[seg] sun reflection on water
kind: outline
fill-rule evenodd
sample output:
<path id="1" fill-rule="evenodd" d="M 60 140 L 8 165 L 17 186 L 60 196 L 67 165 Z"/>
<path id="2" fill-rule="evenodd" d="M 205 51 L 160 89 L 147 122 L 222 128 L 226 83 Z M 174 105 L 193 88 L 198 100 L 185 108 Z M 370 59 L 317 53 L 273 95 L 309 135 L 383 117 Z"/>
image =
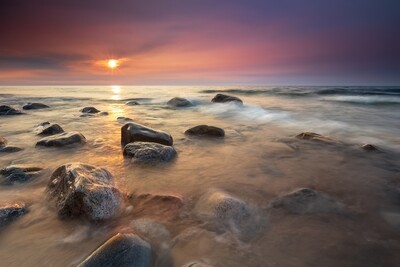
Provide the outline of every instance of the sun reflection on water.
<path id="1" fill-rule="evenodd" d="M 112 100 L 120 100 L 121 98 L 121 86 L 117 85 L 112 85 L 111 87 L 113 94 L 111 97 Z"/>

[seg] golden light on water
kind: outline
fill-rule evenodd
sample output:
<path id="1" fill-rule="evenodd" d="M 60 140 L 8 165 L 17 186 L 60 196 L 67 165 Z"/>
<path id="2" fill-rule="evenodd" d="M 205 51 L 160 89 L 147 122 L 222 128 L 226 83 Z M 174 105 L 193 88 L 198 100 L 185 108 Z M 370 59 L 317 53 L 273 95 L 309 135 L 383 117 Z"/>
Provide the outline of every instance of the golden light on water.
<path id="1" fill-rule="evenodd" d="M 121 86 L 117 85 L 112 85 L 111 88 L 112 88 L 112 92 L 116 94 L 120 94 L 121 92 Z"/>
<path id="2" fill-rule="evenodd" d="M 107 64 L 108 68 L 113 69 L 117 68 L 120 64 L 119 60 L 115 59 L 109 59 L 107 62 Z"/>

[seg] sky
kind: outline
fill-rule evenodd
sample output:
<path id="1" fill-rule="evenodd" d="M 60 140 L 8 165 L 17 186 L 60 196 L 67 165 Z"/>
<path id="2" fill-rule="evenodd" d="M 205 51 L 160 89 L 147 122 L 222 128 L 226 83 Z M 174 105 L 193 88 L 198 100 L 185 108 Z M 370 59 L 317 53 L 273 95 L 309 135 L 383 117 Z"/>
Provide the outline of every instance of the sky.
<path id="1" fill-rule="evenodd" d="M 228 0 L 75 0 L 0 0 L 0 85 L 96 85 L 100 84 L 143 85 L 318 85 L 400 85 L 400 0 Z M 103 64 L 109 58 L 119 59 L 120 66 L 112 71 Z"/>

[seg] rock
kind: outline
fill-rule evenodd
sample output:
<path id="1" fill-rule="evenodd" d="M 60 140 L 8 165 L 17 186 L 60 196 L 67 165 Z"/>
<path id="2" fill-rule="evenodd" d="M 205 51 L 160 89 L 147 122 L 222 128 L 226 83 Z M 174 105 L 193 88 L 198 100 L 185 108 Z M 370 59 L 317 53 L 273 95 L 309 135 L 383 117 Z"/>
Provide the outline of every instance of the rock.
<path id="1" fill-rule="evenodd" d="M 132 234 L 117 234 L 108 240 L 98 248 L 86 259 L 77 267 L 111 267 L 115 266 L 122 267 L 151 267 L 151 253 L 152 255 L 151 247 L 148 243 L 136 235 Z"/>
<path id="2" fill-rule="evenodd" d="M 336 140 L 313 132 L 304 132 L 299 134 L 295 137 L 298 139 L 304 140 L 308 140 L 320 142 L 331 144 L 340 143 Z"/>
<path id="3" fill-rule="evenodd" d="M 0 147 L 0 153 L 11 153 L 18 152 L 24 149 L 18 147 L 12 146 L 6 146 L 4 147 Z"/>
<path id="4" fill-rule="evenodd" d="M 270 203 L 270 207 L 277 209 L 281 209 L 286 211 L 290 213 L 299 214 L 331 213 L 346 213 L 346 207 L 341 203 L 337 201 L 325 194 L 314 190 L 309 188 L 301 188 L 282 196 L 278 198 Z"/>
<path id="5" fill-rule="evenodd" d="M 377 147 L 371 144 L 365 144 L 360 147 L 363 149 L 363 150 L 371 152 L 372 151 L 380 151 Z"/>
<path id="6" fill-rule="evenodd" d="M 64 133 L 58 134 L 43 138 L 36 143 L 36 146 L 55 147 L 62 147 L 73 144 L 85 144 L 86 142 L 86 138 L 81 134 L 77 132 L 72 132 L 68 133 Z"/>
<path id="7" fill-rule="evenodd" d="M 5 105 L 1 105 L 0 108 L 0 116 L 5 115 L 18 115 L 25 114 L 21 112 L 17 110 L 16 110 L 13 108 Z"/>
<path id="8" fill-rule="evenodd" d="M 214 126 L 202 125 L 198 125 L 200 126 L 196 126 L 185 131 L 185 134 L 188 135 L 204 136 L 215 137 L 224 137 L 225 135 L 225 133 L 223 129 Z"/>
<path id="9" fill-rule="evenodd" d="M 7 140 L 4 138 L 0 136 L 0 148 L 3 147 L 7 144 Z"/>
<path id="10" fill-rule="evenodd" d="M 50 125 L 50 122 L 46 121 L 47 122 L 38 123 L 40 124 L 35 125 L 35 127 L 39 127 L 42 126 L 43 127 L 47 125 Z"/>
<path id="11" fill-rule="evenodd" d="M 64 131 L 61 126 L 60 126 L 57 124 L 45 124 L 45 125 L 37 127 L 37 128 L 35 131 L 37 135 L 53 135 L 63 133 Z"/>
<path id="12" fill-rule="evenodd" d="M 1 181 L 1 184 L 6 185 L 10 185 L 16 183 L 21 183 L 25 182 L 29 180 L 35 175 L 39 173 L 42 169 L 42 168 L 31 165 L 27 165 L 24 164 L 20 165 L 12 165 L 0 170 L 0 174 L 4 176 L 5 180 Z"/>
<path id="13" fill-rule="evenodd" d="M 26 205 L 22 204 L 13 204 L 4 203 L 0 204 L 0 226 L 3 226 L 9 222 L 13 220 L 18 218 L 23 215 L 28 211 Z"/>
<path id="14" fill-rule="evenodd" d="M 184 98 L 176 97 L 173 98 L 167 102 L 168 105 L 176 107 L 183 107 L 192 106 L 192 103 L 188 100 Z"/>
<path id="15" fill-rule="evenodd" d="M 102 116 L 107 116 L 110 114 L 107 112 L 100 112 L 99 115 Z"/>
<path id="16" fill-rule="evenodd" d="M 126 121 L 133 121 L 133 119 L 125 117 L 117 117 L 117 120 Z"/>
<path id="17" fill-rule="evenodd" d="M 83 113 L 85 114 L 81 114 L 80 117 L 94 117 L 95 115 L 96 114 L 87 113 Z"/>
<path id="18" fill-rule="evenodd" d="M 238 103 L 243 104 L 243 101 L 237 97 L 223 94 L 217 94 L 211 101 L 215 103 L 219 103 L 234 102 Z"/>
<path id="19" fill-rule="evenodd" d="M 57 168 L 53 173 L 47 186 L 47 191 L 50 201 L 54 202 L 59 216 L 63 218 L 82 217 L 94 221 L 109 219 L 118 214 L 122 203 L 121 192 L 114 186 L 112 174 L 105 169 L 87 164 L 77 163 L 68 163 Z"/>
<path id="20" fill-rule="evenodd" d="M 195 261 L 196 262 L 191 262 L 184 265 L 181 267 L 213 267 L 210 265 L 199 262 Z"/>
<path id="21" fill-rule="evenodd" d="M 92 114 L 95 113 L 99 113 L 100 111 L 94 107 L 86 107 L 80 110 L 82 113 L 88 113 Z"/>
<path id="22" fill-rule="evenodd" d="M 176 155 L 176 151 L 172 146 L 168 146 L 156 143 L 146 142 L 132 142 L 134 143 L 129 143 L 125 146 L 123 150 L 123 154 L 125 157 L 132 158 L 132 162 L 145 163 L 149 163 L 168 162 L 172 160 Z"/>
<path id="23" fill-rule="evenodd" d="M 41 109 L 50 108 L 50 107 L 44 104 L 40 103 L 29 103 L 23 106 L 23 110 L 28 110 Z"/>
<path id="24" fill-rule="evenodd" d="M 171 146 L 173 145 L 173 140 L 172 136 L 165 132 L 152 129 L 137 123 L 126 123 L 121 129 L 121 141 L 122 147 L 132 142 L 151 142 Z"/>
<path id="25" fill-rule="evenodd" d="M 136 101 L 128 101 L 124 104 L 130 106 L 140 105 L 140 103 Z"/>

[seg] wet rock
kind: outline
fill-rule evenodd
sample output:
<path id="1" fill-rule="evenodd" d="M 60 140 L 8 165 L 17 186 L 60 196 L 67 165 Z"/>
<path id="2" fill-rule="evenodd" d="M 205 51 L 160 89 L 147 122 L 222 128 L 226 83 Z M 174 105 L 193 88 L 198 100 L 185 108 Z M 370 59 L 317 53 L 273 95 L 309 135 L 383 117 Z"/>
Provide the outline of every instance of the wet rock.
<path id="1" fill-rule="evenodd" d="M 100 112 L 99 115 L 102 116 L 107 116 L 110 114 L 107 112 Z"/>
<path id="2" fill-rule="evenodd" d="M 122 147 L 132 142 L 150 142 L 157 143 L 169 146 L 173 146 L 173 140 L 172 136 L 165 132 L 149 128 L 140 124 L 134 123 L 126 123 L 121 129 L 121 141 Z"/>
<path id="3" fill-rule="evenodd" d="M 298 139 L 304 140 L 308 140 L 320 142 L 330 144 L 336 144 L 340 142 L 338 141 L 330 138 L 313 132 L 304 132 L 299 134 L 295 137 Z"/>
<path id="4" fill-rule="evenodd" d="M 124 104 L 130 106 L 140 105 L 140 103 L 136 101 L 131 100 L 133 101 L 128 101 Z"/>
<path id="5" fill-rule="evenodd" d="M 219 103 L 234 102 L 238 103 L 243 104 L 243 102 L 240 98 L 233 96 L 222 94 L 217 94 L 211 101 L 215 103 Z"/>
<path id="6" fill-rule="evenodd" d="M 49 106 L 41 103 L 29 103 L 23 106 L 23 110 L 28 110 L 41 109 L 50 108 Z"/>
<path id="7" fill-rule="evenodd" d="M 35 125 L 35 127 L 39 127 L 42 126 L 43 127 L 47 125 L 50 125 L 50 122 L 46 121 L 47 122 L 38 123 L 40 124 Z"/>
<path id="8" fill-rule="evenodd" d="M 7 144 L 7 140 L 4 138 L 0 136 L 0 148 L 3 147 Z"/>
<path id="9" fill-rule="evenodd" d="M 117 234 L 108 240 L 98 248 L 86 259 L 78 267 L 110 267 L 114 266 L 125 267 L 151 267 L 151 246 L 145 241 L 136 235 L 132 234 Z"/>
<path id="10" fill-rule="evenodd" d="M 77 132 L 70 132 L 68 133 L 64 133 L 58 134 L 43 138 L 36 143 L 36 146 L 55 147 L 63 147 L 68 145 L 77 144 L 85 144 L 86 142 L 86 138 L 81 134 Z"/>
<path id="11" fill-rule="evenodd" d="M 173 98 L 167 102 L 168 105 L 176 107 L 183 107 L 192 106 L 192 103 L 188 100 L 184 98 L 176 97 Z"/>
<path id="12" fill-rule="evenodd" d="M 40 126 L 35 129 L 36 134 L 39 135 L 52 135 L 59 134 L 64 132 L 63 128 L 57 124 L 49 124 L 51 123 Z"/>
<path id="13" fill-rule="evenodd" d="M 4 147 L 0 147 L 0 153 L 13 153 L 18 152 L 24 149 L 18 147 L 12 146 L 6 146 Z"/>
<path id="14" fill-rule="evenodd" d="M 17 204 L 1 203 L 0 206 L 0 226 L 3 226 L 9 222 L 18 218 L 23 215 L 28 211 L 27 207 L 23 204 Z"/>
<path id="15" fill-rule="evenodd" d="M 202 125 L 198 125 L 200 126 L 196 126 L 185 131 L 185 134 L 188 135 L 202 136 L 215 137 L 224 137 L 225 135 L 225 133 L 223 129 L 214 126 Z"/>
<path id="16" fill-rule="evenodd" d="M 172 146 L 168 146 L 156 143 L 146 142 L 132 142 L 134 143 L 129 143 L 124 147 L 123 154 L 125 157 L 132 158 L 132 162 L 145 163 L 157 163 L 168 162 L 172 160 L 176 155 L 176 151 Z"/>
<path id="17" fill-rule="evenodd" d="M 363 149 L 363 150 L 371 152 L 372 151 L 380 151 L 377 147 L 371 144 L 365 144 L 360 147 Z"/>
<path id="18" fill-rule="evenodd" d="M 31 179 L 33 176 L 38 174 L 42 169 L 42 168 L 31 165 L 27 165 L 23 164 L 21 165 L 12 165 L 0 170 L 0 173 L 4 178 L 0 183 L 4 185 L 11 185 L 15 183 L 23 183 Z"/>
<path id="19" fill-rule="evenodd" d="M 86 218 L 93 221 L 103 220 L 111 218 L 118 214 L 122 203 L 121 192 L 114 186 L 112 174 L 105 169 L 91 165 L 79 163 L 70 163 L 61 166 L 54 171 L 47 186 L 47 191 L 50 201 L 54 203 L 56 207 L 59 216 L 63 218 L 70 218 L 77 217 Z"/>
<path id="20" fill-rule="evenodd" d="M 133 119 L 125 117 L 117 117 L 117 120 L 122 121 L 133 121 Z"/>
<path id="21" fill-rule="evenodd" d="M 210 265 L 206 264 L 196 261 L 195 262 L 191 262 L 184 265 L 181 267 L 213 267 Z"/>
<path id="22" fill-rule="evenodd" d="M 5 115 L 18 115 L 25 114 L 21 112 L 17 110 L 16 110 L 13 108 L 5 105 L 1 105 L 0 108 L 0 116 Z"/>
<path id="23" fill-rule="evenodd" d="M 82 113 L 91 113 L 89 114 L 99 113 L 100 111 L 94 107 L 86 107 L 80 110 Z"/>
<path id="24" fill-rule="evenodd" d="M 96 114 L 87 113 L 83 113 L 85 114 L 81 114 L 80 117 L 94 117 L 95 115 Z"/>
<path id="25" fill-rule="evenodd" d="M 290 213 L 299 214 L 305 214 L 328 213 L 348 213 L 345 205 L 325 194 L 309 188 L 301 188 L 282 196 L 278 198 L 270 203 L 270 207 L 277 209 L 281 209 L 286 211 Z"/>

